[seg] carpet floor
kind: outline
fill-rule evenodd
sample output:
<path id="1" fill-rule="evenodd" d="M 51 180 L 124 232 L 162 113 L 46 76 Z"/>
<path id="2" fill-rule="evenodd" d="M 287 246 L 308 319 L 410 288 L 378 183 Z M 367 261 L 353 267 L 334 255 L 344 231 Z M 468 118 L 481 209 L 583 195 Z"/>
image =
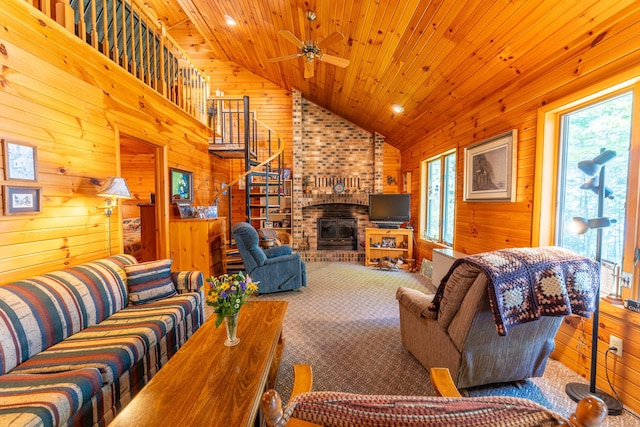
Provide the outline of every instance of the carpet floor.
<path id="1" fill-rule="evenodd" d="M 290 394 L 293 381 L 293 363 L 311 364 L 314 375 L 313 390 L 329 390 L 367 394 L 408 395 L 435 395 L 428 373 L 403 346 L 400 339 L 398 306 L 395 297 L 396 289 L 401 286 L 413 288 L 431 294 L 435 291 L 429 280 L 419 274 L 402 271 L 383 271 L 356 264 L 315 262 L 307 264 L 308 286 L 299 291 L 262 295 L 260 299 L 289 301 L 284 328 L 285 346 L 276 388 L 285 402 Z M 568 417 L 576 406 L 564 392 L 564 385 L 569 382 L 587 382 L 557 361 L 549 360 L 544 377 L 513 383 L 476 388 L 465 390 L 469 396 L 504 395 L 529 398 Z M 636 415 L 625 410 L 621 416 L 608 417 L 606 426 L 640 426 L 640 420 Z"/>

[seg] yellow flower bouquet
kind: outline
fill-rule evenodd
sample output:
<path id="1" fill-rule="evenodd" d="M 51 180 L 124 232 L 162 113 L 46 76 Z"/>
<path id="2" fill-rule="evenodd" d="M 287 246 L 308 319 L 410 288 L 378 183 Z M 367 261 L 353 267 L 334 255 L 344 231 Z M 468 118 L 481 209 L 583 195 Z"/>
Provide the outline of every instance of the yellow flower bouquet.
<path id="1" fill-rule="evenodd" d="M 258 290 L 257 282 L 253 282 L 250 276 L 246 276 L 241 272 L 233 274 L 226 274 L 216 277 L 211 277 L 206 280 L 207 284 L 207 288 L 206 301 L 207 305 L 212 306 L 217 316 L 216 321 L 216 328 L 222 323 L 225 317 L 238 313 L 242 305 L 246 303 L 249 297 Z"/>

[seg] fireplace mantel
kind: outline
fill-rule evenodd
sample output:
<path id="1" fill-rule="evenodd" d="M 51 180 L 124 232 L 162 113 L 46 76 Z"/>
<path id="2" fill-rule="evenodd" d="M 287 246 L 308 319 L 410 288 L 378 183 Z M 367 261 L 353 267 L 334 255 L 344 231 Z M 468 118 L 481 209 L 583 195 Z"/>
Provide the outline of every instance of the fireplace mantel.
<path id="1" fill-rule="evenodd" d="M 327 204 L 346 204 L 368 206 L 369 204 L 369 194 L 361 193 L 363 194 L 301 194 L 298 199 L 301 208 Z"/>

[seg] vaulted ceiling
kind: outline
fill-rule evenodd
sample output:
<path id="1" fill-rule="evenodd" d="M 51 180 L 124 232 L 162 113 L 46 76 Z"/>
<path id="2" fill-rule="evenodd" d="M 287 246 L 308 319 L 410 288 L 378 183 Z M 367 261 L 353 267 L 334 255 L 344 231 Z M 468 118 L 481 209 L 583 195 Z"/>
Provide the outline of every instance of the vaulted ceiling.
<path id="1" fill-rule="evenodd" d="M 605 38 L 608 30 L 640 7 L 637 1 L 625 0 L 295 0 L 146 0 L 177 42 L 192 56 L 208 56 L 235 63 L 287 90 L 294 89 L 302 91 L 304 97 L 368 130 L 385 135 L 387 141 L 395 145 L 407 140 L 420 140 L 466 109 L 473 108 L 494 92 L 516 85 L 519 79 L 530 81 L 548 70 L 572 52 L 585 51 Z M 320 41 L 337 31 L 345 37 L 323 49 L 323 53 L 350 59 L 350 65 L 344 68 L 315 60 L 315 75 L 305 80 L 303 57 L 272 63 L 268 59 L 300 52 L 279 30 L 289 30 L 301 40 L 308 39 L 307 10 L 313 10 L 317 16 L 311 27 L 311 38 Z M 400 114 L 392 112 L 391 104 L 401 104 L 406 111 Z M 237 26 L 228 26 L 223 15 L 229 15 L 237 21 Z"/>

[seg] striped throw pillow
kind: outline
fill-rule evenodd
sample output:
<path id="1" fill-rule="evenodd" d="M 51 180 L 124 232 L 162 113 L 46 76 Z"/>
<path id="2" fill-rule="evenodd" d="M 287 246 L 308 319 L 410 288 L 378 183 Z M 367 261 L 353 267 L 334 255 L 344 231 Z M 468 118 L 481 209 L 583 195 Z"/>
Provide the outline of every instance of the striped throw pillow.
<path id="1" fill-rule="evenodd" d="M 171 271 L 172 259 L 152 261 L 125 266 L 127 277 L 129 292 L 129 300 L 131 304 L 138 305 L 145 304 L 172 296 L 176 294 L 176 290 L 171 278 Z"/>

